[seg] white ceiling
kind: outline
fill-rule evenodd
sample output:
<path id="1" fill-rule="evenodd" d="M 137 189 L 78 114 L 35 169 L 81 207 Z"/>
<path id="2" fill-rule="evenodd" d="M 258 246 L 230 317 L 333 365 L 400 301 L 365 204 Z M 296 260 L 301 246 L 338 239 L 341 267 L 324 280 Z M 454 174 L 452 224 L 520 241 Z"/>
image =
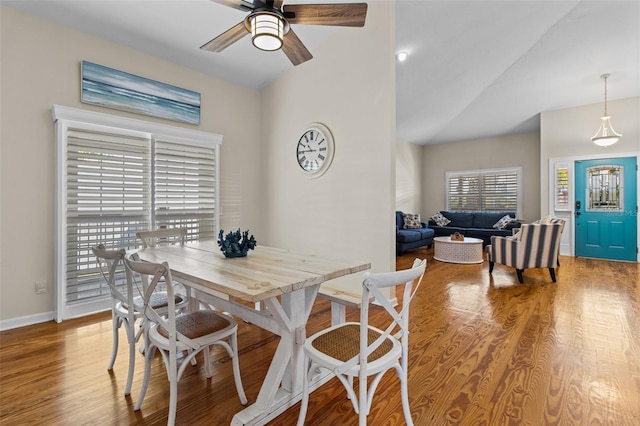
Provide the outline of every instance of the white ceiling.
<path id="1" fill-rule="evenodd" d="M 429 144 L 481 138 L 539 130 L 539 112 L 603 102 L 603 84 L 600 75 L 606 72 L 612 74 L 608 81 L 608 100 L 640 96 L 640 0 L 622 1 L 557 1 L 485 0 L 461 1 L 396 0 L 396 47 L 411 53 L 407 61 L 397 64 L 397 139 L 419 144 Z M 244 19 L 244 12 L 206 0 L 1 0 L 4 4 L 151 54 L 233 83 L 256 89 L 262 89 L 292 66 L 283 52 L 262 52 L 252 46 L 247 36 L 221 53 L 200 51 L 201 45 Z M 295 31 L 311 52 L 331 33 L 359 29 L 295 25 Z M 285 4 L 342 2 L 338 0 L 285 0 Z M 600 117 L 594 117 L 593 123 L 585 123 L 596 132 Z M 312 66 L 312 60 L 299 66 Z"/>

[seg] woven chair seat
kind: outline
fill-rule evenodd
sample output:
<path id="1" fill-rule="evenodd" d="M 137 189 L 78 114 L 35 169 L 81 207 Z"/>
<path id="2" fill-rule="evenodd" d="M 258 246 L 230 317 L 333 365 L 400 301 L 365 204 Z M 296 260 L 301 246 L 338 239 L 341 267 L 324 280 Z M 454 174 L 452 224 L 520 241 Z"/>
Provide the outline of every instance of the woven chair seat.
<path id="1" fill-rule="evenodd" d="M 191 339 L 195 339 L 206 335 L 211 334 L 229 327 L 231 323 L 225 315 L 209 310 L 202 310 L 189 313 L 176 317 L 176 331 Z M 159 326 L 158 333 L 168 339 L 168 334 L 164 328 Z"/>
<path id="2" fill-rule="evenodd" d="M 188 302 L 188 298 L 175 293 L 175 286 L 171 276 L 171 271 L 167 262 L 161 263 L 142 262 L 136 252 L 129 256 L 125 256 L 124 263 L 129 276 L 137 277 L 136 282 L 148 283 L 145 289 L 143 309 L 139 311 L 144 315 L 145 351 L 145 373 L 138 400 L 134 406 L 134 411 L 140 411 L 150 380 L 151 366 L 156 349 L 161 352 L 169 383 L 169 410 L 167 425 L 173 426 L 176 422 L 178 395 L 178 383 L 189 365 L 196 365 L 195 358 L 202 351 L 204 362 L 204 369 L 207 379 L 212 377 L 210 357 L 210 346 L 215 345 L 223 348 L 231 359 L 234 382 L 242 406 L 248 402 L 242 386 L 238 356 L 237 337 L 237 324 L 233 317 L 211 310 L 207 310 L 178 314 L 178 300 Z M 168 303 L 164 309 L 158 309 L 153 305 L 159 301 L 152 299 L 162 294 Z M 166 286 L 166 292 L 156 293 L 159 284 Z M 160 230 L 155 234 L 166 235 L 174 230 Z M 180 352 L 185 353 L 179 361 L 178 357 Z M 220 389 L 225 392 L 229 390 L 225 387 Z M 176 297 L 166 297 L 170 294 Z"/>
<path id="3" fill-rule="evenodd" d="M 314 339 L 312 345 L 317 350 L 335 359 L 345 362 L 357 356 L 360 351 L 360 324 L 346 324 L 343 326 L 335 329 L 321 335 Z M 367 361 L 372 362 L 382 357 L 390 351 L 393 347 L 392 342 L 387 338 L 378 348 L 368 356 Z M 368 345 L 371 345 L 380 335 L 380 333 L 370 328 L 368 330 Z"/>
<path id="4" fill-rule="evenodd" d="M 168 297 L 166 292 L 154 292 L 150 298 L 150 305 L 155 309 L 159 309 L 168 307 Z M 174 294 L 174 301 L 177 306 L 185 302 L 186 299 L 181 294 Z M 134 305 L 139 308 L 142 309 L 144 305 L 143 297 L 139 296 L 134 298 Z M 123 307 L 127 308 L 126 304 L 123 303 Z"/>
<path id="5" fill-rule="evenodd" d="M 305 361 L 309 365 L 304 371 L 303 389 L 297 426 L 304 426 L 309 400 L 310 384 L 323 375 L 322 370 L 327 370 L 337 377 L 346 390 L 348 398 L 359 418 L 358 425 L 366 425 L 375 391 L 383 375 L 392 368 L 400 381 L 400 395 L 405 422 L 407 426 L 413 426 L 409 404 L 409 396 L 407 372 L 408 366 L 409 305 L 422 281 L 426 267 L 426 260 L 415 259 L 411 269 L 391 272 L 373 273 L 365 273 L 361 300 L 360 321 L 338 324 L 309 336 L 304 343 Z M 384 311 L 376 325 L 380 328 L 370 325 L 369 320 L 370 311 L 369 306 L 372 299 L 376 300 Z M 391 303 L 380 289 L 393 288 L 402 292 L 402 298 L 398 298 L 398 303 Z M 374 424 L 382 424 L 385 419 L 378 419 Z M 356 384 L 354 378 L 359 379 Z"/>

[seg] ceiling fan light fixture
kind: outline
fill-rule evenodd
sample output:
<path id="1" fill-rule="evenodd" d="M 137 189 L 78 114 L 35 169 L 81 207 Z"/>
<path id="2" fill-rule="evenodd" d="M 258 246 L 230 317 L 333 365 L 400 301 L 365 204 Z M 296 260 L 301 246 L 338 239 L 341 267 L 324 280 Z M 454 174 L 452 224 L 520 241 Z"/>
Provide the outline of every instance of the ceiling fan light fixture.
<path id="1" fill-rule="evenodd" d="M 616 143 L 622 135 L 617 133 L 613 128 L 610 121 L 610 117 L 607 113 L 607 79 L 611 74 L 604 74 L 600 77 L 604 80 L 605 93 L 604 98 L 604 114 L 601 118 L 601 124 L 596 134 L 591 138 L 592 142 L 601 147 L 607 147 Z"/>
<path id="2" fill-rule="evenodd" d="M 259 49 L 267 51 L 274 51 L 282 48 L 285 31 L 285 22 L 283 18 L 277 14 L 266 12 L 259 12 L 248 16 L 250 25 L 252 38 L 252 43 Z"/>

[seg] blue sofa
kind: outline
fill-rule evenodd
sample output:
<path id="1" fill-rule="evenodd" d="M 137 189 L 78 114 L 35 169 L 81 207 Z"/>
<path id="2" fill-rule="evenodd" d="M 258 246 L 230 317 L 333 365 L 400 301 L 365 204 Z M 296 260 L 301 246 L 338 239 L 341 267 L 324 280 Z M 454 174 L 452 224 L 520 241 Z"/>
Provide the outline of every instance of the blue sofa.
<path id="1" fill-rule="evenodd" d="M 521 226 L 520 222 L 511 222 L 503 229 L 499 229 L 493 228 L 493 225 L 500 220 L 503 216 L 508 215 L 515 219 L 516 215 L 515 212 L 461 212 L 439 211 L 442 215 L 452 222 L 444 226 L 439 226 L 433 221 L 429 219 L 428 226 L 435 231 L 435 236 L 449 236 L 455 232 L 458 232 L 468 237 L 479 238 L 483 240 L 483 248 L 491 243 L 491 236 L 508 236 L 512 235 L 512 228 L 518 228 Z"/>
<path id="2" fill-rule="evenodd" d="M 396 253 L 399 257 L 406 251 L 424 246 L 429 247 L 432 245 L 434 236 L 434 230 L 428 228 L 426 223 L 422 221 L 422 228 L 404 228 L 403 211 L 396 211 Z"/>

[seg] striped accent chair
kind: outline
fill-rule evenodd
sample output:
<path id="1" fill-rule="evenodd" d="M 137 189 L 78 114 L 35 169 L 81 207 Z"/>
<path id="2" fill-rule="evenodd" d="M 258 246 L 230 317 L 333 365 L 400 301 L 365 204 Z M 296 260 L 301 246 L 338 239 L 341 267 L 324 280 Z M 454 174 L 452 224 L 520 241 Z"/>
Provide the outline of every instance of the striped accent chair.
<path id="1" fill-rule="evenodd" d="M 486 247 L 488 259 L 490 263 L 489 274 L 493 272 L 494 264 L 498 263 L 508 266 L 515 267 L 519 282 L 523 283 L 523 271 L 528 268 L 548 268 L 553 282 L 556 282 L 555 267 L 559 265 L 558 258 L 561 236 L 566 222 L 562 219 L 553 218 L 549 223 L 536 222 L 529 224 L 523 224 L 517 234 L 509 237 L 491 236 L 491 245 Z"/>

